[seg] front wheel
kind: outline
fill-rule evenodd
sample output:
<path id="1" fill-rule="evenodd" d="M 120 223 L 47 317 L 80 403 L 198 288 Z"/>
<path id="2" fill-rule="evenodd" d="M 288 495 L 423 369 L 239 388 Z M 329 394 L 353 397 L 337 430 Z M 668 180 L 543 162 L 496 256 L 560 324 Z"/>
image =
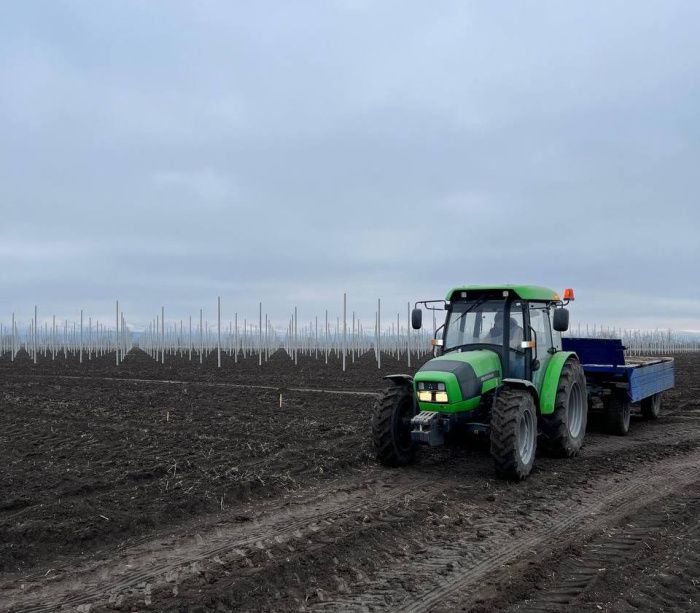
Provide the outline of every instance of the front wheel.
<path id="1" fill-rule="evenodd" d="M 372 432 L 375 451 L 377 459 L 380 463 L 386 466 L 404 466 L 415 460 L 416 444 L 411 438 L 411 426 L 410 422 L 415 413 L 413 391 L 410 385 L 394 385 L 387 389 L 375 406 L 372 422 Z"/>
<path id="2" fill-rule="evenodd" d="M 525 479 L 531 472 L 535 459 L 537 439 L 537 413 L 532 395 L 527 390 L 513 389 L 499 390 L 492 409 L 491 428 L 491 454 L 494 460 L 497 477 L 518 481 Z"/>

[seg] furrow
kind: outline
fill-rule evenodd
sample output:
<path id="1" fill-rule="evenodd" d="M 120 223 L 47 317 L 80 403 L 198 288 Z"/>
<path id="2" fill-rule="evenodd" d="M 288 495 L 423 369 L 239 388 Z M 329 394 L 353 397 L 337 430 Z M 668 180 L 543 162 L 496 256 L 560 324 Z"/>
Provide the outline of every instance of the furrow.
<path id="1" fill-rule="evenodd" d="M 325 503 L 325 509 L 311 513 L 299 508 L 299 517 L 281 516 L 271 523 L 248 529 L 241 535 L 241 527 L 221 535 L 211 534 L 201 543 L 190 537 L 159 552 L 166 561 L 155 566 L 136 562 L 132 565 L 139 570 L 129 571 L 126 566 L 133 558 L 150 557 L 149 547 L 140 547 L 131 554 L 123 552 L 123 560 L 106 568 L 99 566 L 74 579 L 67 590 L 51 596 L 51 585 L 39 586 L 37 592 L 20 595 L 14 600 L 7 594 L 7 610 L 28 613 L 41 613 L 101 601 L 124 592 L 130 592 L 148 583 L 155 585 L 174 573 L 184 577 L 193 572 L 191 566 L 218 557 L 230 560 L 246 556 L 246 549 L 255 548 L 257 543 L 283 542 L 318 533 L 339 522 L 350 521 L 359 514 L 374 514 L 403 505 L 424 500 L 435 495 L 446 485 L 427 478 L 413 479 L 392 487 L 381 487 L 369 497 L 364 489 L 355 491 L 351 501 Z M 105 573 L 113 575 L 111 579 L 103 579 Z"/>

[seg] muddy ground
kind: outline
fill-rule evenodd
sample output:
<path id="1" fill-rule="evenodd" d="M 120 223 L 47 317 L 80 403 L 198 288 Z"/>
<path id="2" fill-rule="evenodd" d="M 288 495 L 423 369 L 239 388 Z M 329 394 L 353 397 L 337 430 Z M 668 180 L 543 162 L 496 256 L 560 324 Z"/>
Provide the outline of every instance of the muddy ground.
<path id="1" fill-rule="evenodd" d="M 0 611 L 84 611 L 375 610 L 554 611 L 699 610 L 700 587 L 700 355 L 677 356 L 677 388 L 666 394 L 663 418 L 653 423 L 635 417 L 629 437 L 606 436 L 592 419 L 583 453 L 570 461 L 539 457 L 530 479 L 518 485 L 495 480 L 487 451 L 477 439 L 453 448 L 423 451 L 416 465 L 400 470 L 381 469 L 372 462 L 367 429 L 374 396 L 383 385 L 372 356 L 363 356 L 343 374 L 335 364 L 304 357 L 296 367 L 281 353 L 260 368 L 253 359 L 234 364 L 227 356 L 220 372 L 213 356 L 204 366 L 173 358 L 160 365 L 136 351 L 117 369 L 110 356 L 81 365 L 74 360 L 44 360 L 33 366 L 24 354 L 14 365 L 0 359 L 0 448 L 4 457 L 0 479 Z M 408 371 L 404 363 L 392 363 L 391 370 Z M 337 394 L 338 390 L 370 392 L 363 394 Z M 330 391 L 293 391 L 303 387 Z"/>

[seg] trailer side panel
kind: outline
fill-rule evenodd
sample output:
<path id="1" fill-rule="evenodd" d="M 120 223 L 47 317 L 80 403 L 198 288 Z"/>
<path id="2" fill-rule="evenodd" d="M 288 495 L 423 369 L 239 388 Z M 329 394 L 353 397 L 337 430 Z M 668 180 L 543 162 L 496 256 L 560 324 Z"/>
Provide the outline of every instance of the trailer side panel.
<path id="1" fill-rule="evenodd" d="M 638 402 L 643 399 L 674 387 L 675 380 L 673 359 L 665 359 L 656 363 L 644 365 L 634 368 L 629 369 L 628 374 L 628 378 L 629 384 L 628 393 L 631 402 Z"/>

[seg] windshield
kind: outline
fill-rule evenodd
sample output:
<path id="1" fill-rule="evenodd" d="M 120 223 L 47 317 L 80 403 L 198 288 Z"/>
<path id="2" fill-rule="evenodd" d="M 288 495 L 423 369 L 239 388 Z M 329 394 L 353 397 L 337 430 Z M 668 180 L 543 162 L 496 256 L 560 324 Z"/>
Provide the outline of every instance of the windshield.
<path id="1" fill-rule="evenodd" d="M 464 345 L 477 344 L 492 344 L 502 346 L 503 342 L 503 317 L 505 302 L 501 300 L 474 300 L 454 303 L 447 317 L 444 347 L 445 351 Z M 518 349 L 523 338 L 522 329 L 522 307 L 520 302 L 516 302 L 511 305 L 510 332 L 510 346 Z"/>

